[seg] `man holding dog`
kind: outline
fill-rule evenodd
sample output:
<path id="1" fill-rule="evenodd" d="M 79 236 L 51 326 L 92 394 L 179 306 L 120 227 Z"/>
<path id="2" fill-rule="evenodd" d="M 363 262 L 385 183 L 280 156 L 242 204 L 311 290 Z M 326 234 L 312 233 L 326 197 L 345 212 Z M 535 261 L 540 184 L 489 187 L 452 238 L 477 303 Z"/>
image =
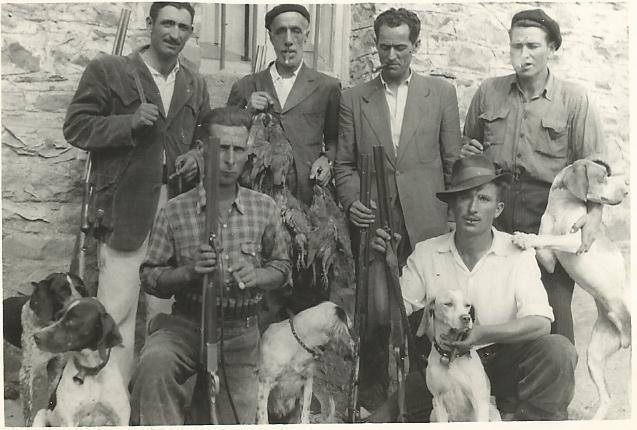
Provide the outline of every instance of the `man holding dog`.
<path id="1" fill-rule="evenodd" d="M 202 276 L 216 270 L 217 258 L 224 258 L 224 302 L 218 305 L 218 316 L 223 306 L 223 357 L 226 366 L 221 366 L 221 387 L 217 402 L 220 424 L 249 424 L 255 421 L 257 394 L 257 357 L 260 334 L 257 318 L 264 291 L 280 288 L 288 279 L 291 267 L 288 254 L 289 237 L 283 227 L 278 207 L 269 196 L 239 186 L 237 182 L 248 158 L 247 143 L 251 117 L 248 111 L 232 107 L 213 109 L 204 119 L 202 127 L 212 138 L 219 138 L 220 151 L 219 218 L 221 226 L 223 255 L 217 255 L 207 243 L 205 228 L 205 191 L 201 183 L 195 188 L 169 201 L 159 213 L 152 230 L 147 254 L 140 270 L 144 291 L 161 298 L 175 297 L 172 315 L 160 313 L 150 322 L 149 335 L 142 351 L 133 386 L 131 422 L 140 425 L 183 425 L 186 419 L 184 407 L 187 403 L 184 382 L 199 369 Z M 200 401 L 207 402 L 207 393 L 199 393 L 196 386 L 192 406 Z M 240 422 L 235 421 L 229 398 L 231 394 Z M 207 145 L 211 140 L 204 138 Z"/>
<path id="2" fill-rule="evenodd" d="M 338 196 L 354 229 L 352 235 L 355 239 L 358 229 L 371 226 L 375 224 L 374 207 L 367 207 L 360 202 L 360 169 L 358 155 L 364 153 L 371 154 L 373 145 L 382 145 L 388 158 L 389 187 L 395 231 L 401 233 L 402 239 L 398 251 L 398 259 L 403 264 L 416 243 L 447 231 L 447 206 L 435 198 L 435 193 L 443 189 L 450 176 L 452 164 L 459 156 L 461 144 L 457 97 L 454 86 L 441 79 L 422 76 L 411 70 L 411 62 L 420 45 L 421 22 L 416 14 L 403 8 L 398 9 L 390 8 L 379 15 L 374 22 L 375 40 L 381 67 L 379 77 L 343 92 L 339 117 L 339 138 L 334 173 Z M 389 300 L 383 259 L 375 258 L 369 264 L 370 275 L 368 313 L 368 330 L 363 336 L 361 348 L 360 393 L 361 404 L 369 410 L 377 407 L 386 397 L 389 384 L 388 366 Z M 372 200 L 376 199 L 374 186 L 372 186 Z"/>
<path id="3" fill-rule="evenodd" d="M 437 346 L 443 350 L 461 352 L 476 347 L 491 383 L 491 392 L 496 398 L 498 408 L 503 417 L 518 420 L 563 420 L 567 418 L 567 408 L 574 394 L 574 371 L 578 356 L 572 344 L 563 335 L 549 334 L 553 314 L 540 278 L 540 273 L 533 250 L 523 251 L 512 243 L 511 236 L 494 228 L 493 223 L 502 213 L 505 206 L 503 197 L 509 174 L 496 174 L 495 166 L 484 155 L 472 155 L 458 160 L 454 165 L 450 188 L 437 194 L 438 198 L 448 203 L 453 212 L 456 225 L 455 231 L 417 244 L 415 250 L 408 259 L 400 280 L 403 297 L 408 314 L 425 307 L 439 289 L 460 289 L 474 306 L 476 321 L 473 329 L 463 341 L 450 340 Z M 411 373 L 407 381 L 407 397 L 415 397 L 425 402 L 428 397 L 425 393 L 425 383 L 418 374 Z M 378 230 L 372 245 L 376 250 L 384 254 L 389 236 L 384 230 Z M 387 403 L 372 419 L 377 422 L 391 419 L 395 406 Z M 390 251 L 387 255 L 389 264 L 397 264 L 396 258 Z"/>
<path id="4" fill-rule="evenodd" d="M 123 339 L 123 348 L 113 349 L 113 355 L 127 383 L 132 373 L 135 324 L 140 287 L 139 267 L 146 251 L 149 232 L 158 207 L 181 191 L 175 173 L 182 175 L 184 188 L 192 188 L 196 184 L 203 157 L 195 146 L 195 128 L 209 108 L 209 97 L 204 79 L 177 59 L 192 32 L 194 8 L 188 3 L 155 3 L 151 4 L 147 25 L 150 33 L 150 43 L 126 57 L 114 56 L 100 56 L 88 64 L 68 109 L 63 132 L 69 143 L 90 152 L 94 193 L 89 205 L 89 218 L 94 236 L 98 239 L 98 264 L 99 272 L 97 296 L 117 323 Z M 155 301 L 150 296 L 146 303 L 152 315 L 154 308 L 166 308 L 166 304 Z"/>
<path id="5" fill-rule="evenodd" d="M 461 155 L 484 153 L 491 160 L 514 174 L 514 180 L 510 190 L 505 195 L 504 211 L 494 224 L 501 230 L 510 233 L 517 231 L 538 234 L 541 217 L 547 205 L 549 190 L 555 176 L 565 167 L 575 161 L 593 155 L 604 157 L 605 148 L 600 126 L 595 109 L 585 91 L 577 85 L 560 79 L 548 69 L 548 61 L 561 46 L 562 40 L 559 25 L 541 9 L 521 11 L 513 16 L 509 33 L 511 62 L 516 74 L 488 79 L 481 84 L 470 105 L 464 128 L 465 141 Z M 549 273 L 542 268 L 542 279 L 555 315 L 552 332 L 562 334 L 574 343 L 574 337 L 571 305 L 574 283 L 558 262 L 554 273 Z M 583 242 L 579 252 L 586 252 L 597 235 L 601 224 L 602 205 L 588 202 L 588 214 L 573 225 L 573 233 L 581 228 Z"/>

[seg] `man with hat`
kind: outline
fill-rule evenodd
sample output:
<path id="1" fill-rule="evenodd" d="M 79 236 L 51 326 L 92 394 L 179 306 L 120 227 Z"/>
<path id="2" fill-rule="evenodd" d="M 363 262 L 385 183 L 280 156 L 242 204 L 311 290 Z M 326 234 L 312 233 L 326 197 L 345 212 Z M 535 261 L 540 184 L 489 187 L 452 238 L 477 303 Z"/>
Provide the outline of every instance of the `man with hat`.
<path id="1" fill-rule="evenodd" d="M 278 116 L 292 147 L 294 163 L 287 185 L 294 196 L 308 206 L 313 202 L 313 181 L 325 186 L 331 179 L 331 167 L 336 151 L 338 112 L 341 88 L 339 81 L 310 67 L 304 62 L 303 55 L 310 29 L 310 14 L 304 6 L 297 4 L 280 4 L 268 11 L 265 18 L 265 25 L 277 59 L 265 70 L 245 76 L 233 85 L 226 105 L 250 109 L 254 114 L 269 109 Z M 295 273 L 292 295 L 287 301 L 287 306 L 295 313 L 319 303 L 326 298 L 317 296 L 319 290 L 311 286 L 303 273 Z M 269 307 L 274 308 L 280 307 L 284 298 L 267 295 Z M 264 318 L 264 322 L 275 320 L 276 309 L 271 309 L 270 314 Z"/>
<path id="2" fill-rule="evenodd" d="M 521 11 L 513 16 L 509 33 L 511 62 L 516 74 L 484 80 L 475 94 L 469 108 L 464 128 L 465 141 L 461 155 L 484 153 L 489 159 L 513 173 L 514 179 L 512 186 L 504 197 L 504 211 L 494 224 L 501 230 L 510 233 L 515 231 L 538 233 L 541 217 L 546 207 L 551 184 L 557 173 L 574 161 L 593 155 L 604 158 L 605 147 L 595 109 L 583 88 L 558 78 L 548 69 L 548 61 L 561 45 L 562 41 L 559 24 L 540 9 Z M 570 309 L 574 283 L 558 263 L 554 273 L 548 273 L 542 267 L 542 279 L 555 314 L 552 332 L 562 334 L 574 342 L 573 323 Z M 581 228 L 583 241 L 580 252 L 587 252 L 600 227 L 602 210 L 602 205 L 588 202 L 588 213 L 573 226 L 573 232 Z"/>
<path id="3" fill-rule="evenodd" d="M 491 392 L 496 398 L 498 408 L 505 419 L 526 420 L 562 420 L 567 418 L 567 408 L 574 394 L 574 371 L 577 360 L 576 349 L 563 335 L 549 334 L 553 314 L 542 285 L 534 251 L 522 251 L 511 242 L 511 236 L 494 228 L 492 222 L 500 216 L 504 208 L 503 195 L 511 174 L 497 174 L 493 163 L 482 155 L 472 155 L 458 160 L 453 167 L 451 185 L 446 191 L 437 193 L 437 197 L 448 204 L 452 210 L 456 226 L 455 231 L 418 243 L 403 269 L 400 282 L 407 314 L 423 308 L 439 289 L 460 289 L 474 306 L 476 323 L 465 340 L 445 342 L 439 346 L 448 351 L 455 349 L 460 353 L 476 347 L 491 383 Z M 413 373 L 408 376 L 406 397 L 430 401 L 431 397 L 425 389 L 425 383 L 419 375 Z M 373 421 L 389 420 L 397 408 L 394 403 L 384 405 L 373 417 Z M 385 231 L 379 229 L 372 245 L 375 250 L 384 253 L 389 236 Z"/>

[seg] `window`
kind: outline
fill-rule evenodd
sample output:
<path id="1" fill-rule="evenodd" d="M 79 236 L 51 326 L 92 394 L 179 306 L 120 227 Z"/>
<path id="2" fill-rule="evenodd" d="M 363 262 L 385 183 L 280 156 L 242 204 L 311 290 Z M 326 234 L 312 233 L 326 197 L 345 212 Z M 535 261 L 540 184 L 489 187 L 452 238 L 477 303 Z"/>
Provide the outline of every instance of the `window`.
<path id="1" fill-rule="evenodd" d="M 198 33 L 202 60 L 201 71 L 206 72 L 224 71 L 245 74 L 264 68 L 276 58 L 265 28 L 265 14 L 276 4 L 201 4 L 202 16 Z M 349 6 L 332 4 L 307 4 L 311 16 L 310 33 L 305 47 L 304 60 L 309 67 L 316 65 L 318 70 L 339 78 L 348 78 L 349 46 Z"/>

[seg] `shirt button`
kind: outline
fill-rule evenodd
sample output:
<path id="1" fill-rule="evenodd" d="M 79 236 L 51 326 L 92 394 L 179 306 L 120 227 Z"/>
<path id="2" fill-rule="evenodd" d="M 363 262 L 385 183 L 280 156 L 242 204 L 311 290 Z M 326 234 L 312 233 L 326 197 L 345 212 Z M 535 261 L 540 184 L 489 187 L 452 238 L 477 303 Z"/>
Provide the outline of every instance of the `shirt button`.
<path id="1" fill-rule="evenodd" d="M 229 255 L 228 254 L 224 254 L 224 259 L 227 260 L 229 259 Z"/>
<path id="2" fill-rule="evenodd" d="M 522 154 L 521 153 L 517 153 L 516 157 L 517 155 L 517 158 L 521 158 L 522 156 Z"/>
<path id="3" fill-rule="evenodd" d="M 222 226 L 223 228 L 227 228 L 227 224 L 223 224 Z"/>

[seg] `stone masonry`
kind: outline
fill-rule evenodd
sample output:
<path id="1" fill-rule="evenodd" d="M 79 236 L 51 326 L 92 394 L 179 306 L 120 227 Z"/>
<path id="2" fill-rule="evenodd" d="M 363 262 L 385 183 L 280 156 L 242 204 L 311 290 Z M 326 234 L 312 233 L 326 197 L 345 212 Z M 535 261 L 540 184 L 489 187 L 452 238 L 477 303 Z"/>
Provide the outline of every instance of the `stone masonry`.
<path id="1" fill-rule="evenodd" d="M 56 270 L 65 270 L 68 266 L 79 220 L 84 160 L 78 158 L 80 152 L 66 143 L 61 130 L 65 112 L 83 70 L 90 59 L 101 53 L 110 53 L 122 3 L 2 4 L 2 135 L 3 279 L 5 297 L 19 291 L 30 292 L 29 282 Z M 551 3 L 542 6 L 561 24 L 564 41 L 551 66 L 553 71 L 586 87 L 598 105 L 608 144 L 613 150 L 613 168 L 627 171 L 629 159 L 628 44 L 628 11 L 625 3 L 588 3 L 567 5 Z M 443 77 L 454 84 L 458 93 L 461 123 L 475 89 L 484 78 L 509 73 L 507 28 L 513 13 L 537 3 L 423 3 L 402 5 L 418 12 L 423 24 L 422 45 L 413 62 L 414 71 Z M 351 6 L 350 77 L 344 88 L 371 78 L 371 68 L 378 64 L 373 39 L 373 18 L 390 5 L 384 4 L 360 3 Z M 149 4 L 129 3 L 132 14 L 123 54 L 148 41 L 145 20 Z M 606 211 L 612 238 L 625 241 L 629 236 L 629 202 Z M 231 84 L 240 76 L 226 73 L 207 75 L 212 106 L 225 103 Z M 200 14 L 195 17 L 195 34 L 184 51 L 186 61 L 198 66 L 197 30 L 201 27 Z"/>

